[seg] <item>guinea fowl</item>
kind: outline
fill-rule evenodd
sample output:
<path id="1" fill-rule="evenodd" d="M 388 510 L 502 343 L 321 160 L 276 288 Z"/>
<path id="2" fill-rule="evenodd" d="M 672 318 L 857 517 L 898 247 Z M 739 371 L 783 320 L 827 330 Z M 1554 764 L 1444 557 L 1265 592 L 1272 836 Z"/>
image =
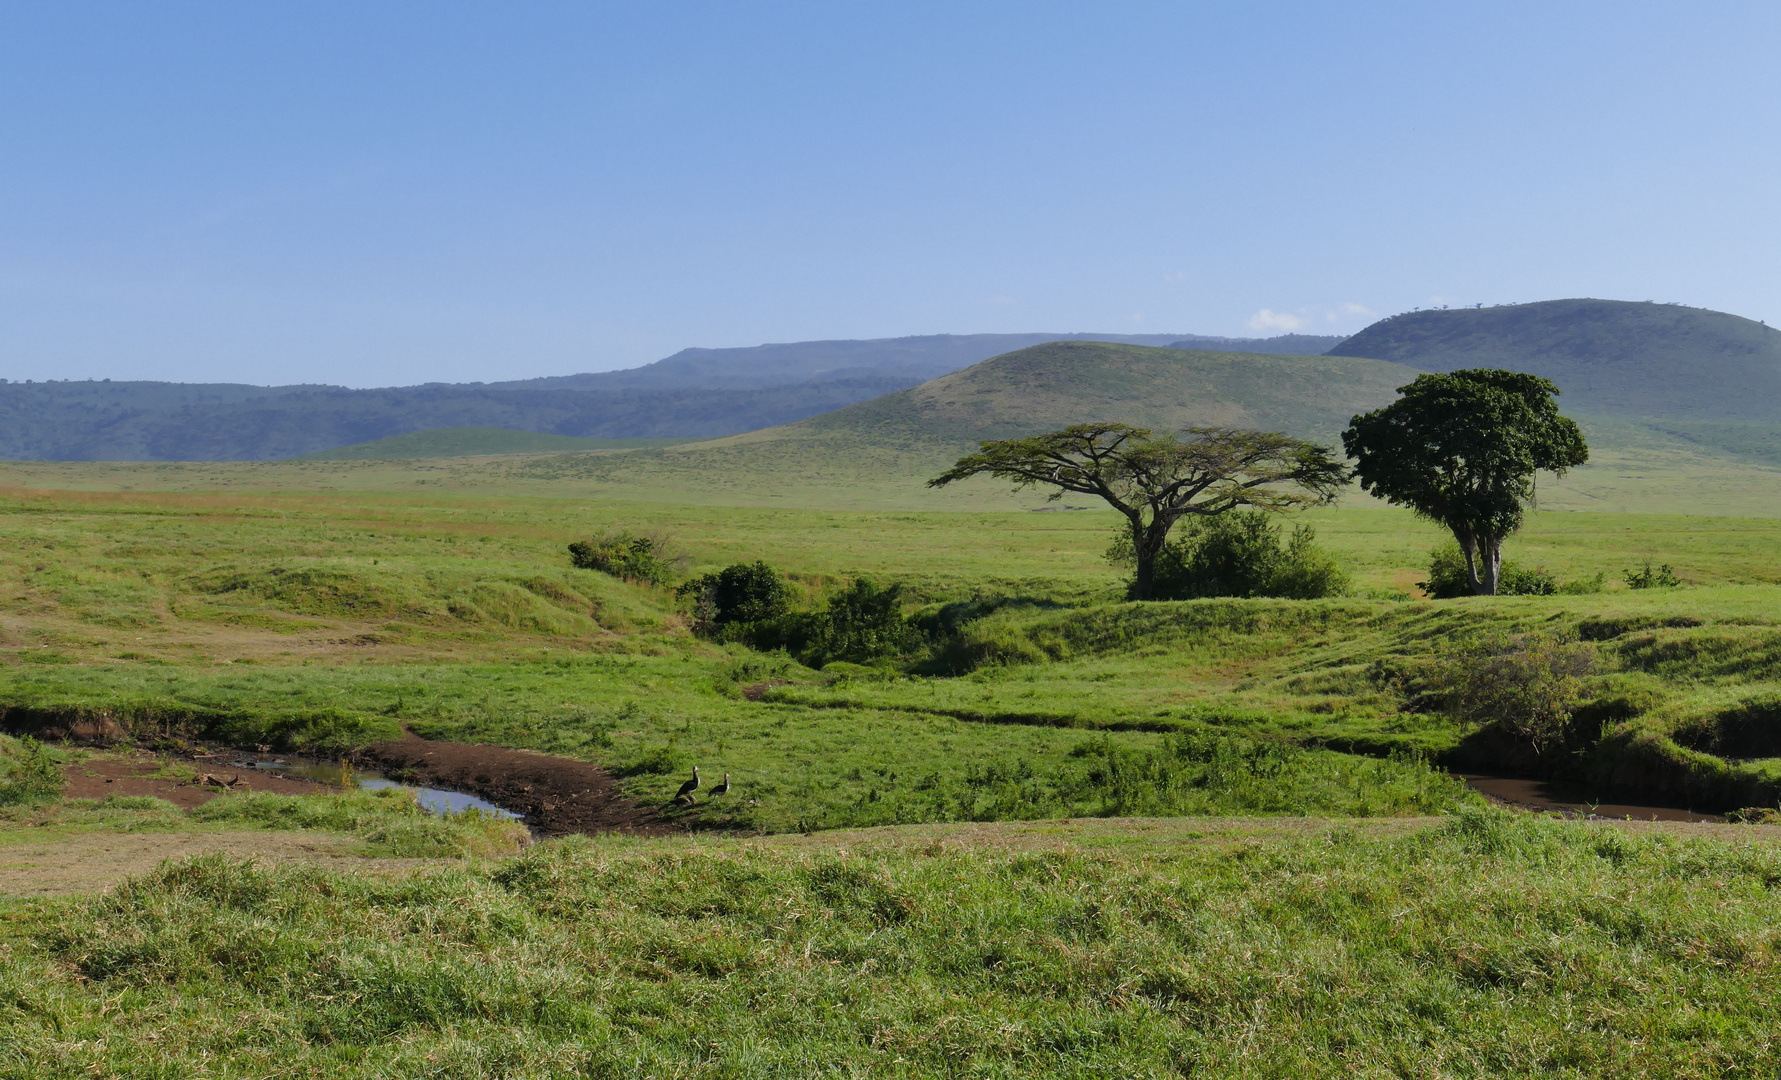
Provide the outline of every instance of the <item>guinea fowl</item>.
<path id="1" fill-rule="evenodd" d="M 730 789 L 730 776 L 726 771 L 722 782 L 711 790 L 711 794 L 714 796 L 727 794 Z"/>
<path id="2" fill-rule="evenodd" d="M 673 801 L 687 805 L 692 805 L 696 800 L 693 793 L 699 786 L 700 782 L 698 766 L 694 765 L 692 772 L 692 777 L 681 785 Z"/>

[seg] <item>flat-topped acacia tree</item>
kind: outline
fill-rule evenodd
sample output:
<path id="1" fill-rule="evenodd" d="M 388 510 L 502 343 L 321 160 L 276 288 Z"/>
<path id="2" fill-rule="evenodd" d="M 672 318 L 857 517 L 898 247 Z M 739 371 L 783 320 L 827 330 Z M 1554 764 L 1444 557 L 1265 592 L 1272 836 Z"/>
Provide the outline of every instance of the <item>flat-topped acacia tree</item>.
<path id="1" fill-rule="evenodd" d="M 1475 594 L 1494 595 L 1498 589 L 1503 541 L 1519 528 L 1535 494 L 1534 478 L 1539 469 L 1559 474 L 1588 460 L 1588 448 L 1577 424 L 1559 414 L 1554 399 L 1560 392 L 1552 382 L 1538 376 L 1497 369 L 1468 369 L 1445 374 L 1425 374 L 1399 389 L 1400 398 L 1388 406 L 1354 417 L 1342 437 L 1362 488 L 1450 529 L 1464 554 L 1470 584 Z"/>
<path id="2" fill-rule="evenodd" d="M 979 452 L 960 458 L 951 469 L 927 483 L 935 488 L 973 476 L 986 475 L 1013 482 L 1017 487 L 1050 486 L 1052 502 L 1071 492 L 1099 497 L 1128 519 L 1136 568 L 1130 596 L 1139 601 L 1153 598 L 1154 565 L 1173 525 L 1188 515 L 1215 515 L 1245 506 L 1268 510 L 1284 510 L 1333 501 L 1349 475 L 1327 448 L 1278 434 L 1231 428 L 1192 428 L 1180 434 L 1154 435 L 1150 430 L 1122 424 L 1082 424 L 1028 438 L 981 442 Z"/>

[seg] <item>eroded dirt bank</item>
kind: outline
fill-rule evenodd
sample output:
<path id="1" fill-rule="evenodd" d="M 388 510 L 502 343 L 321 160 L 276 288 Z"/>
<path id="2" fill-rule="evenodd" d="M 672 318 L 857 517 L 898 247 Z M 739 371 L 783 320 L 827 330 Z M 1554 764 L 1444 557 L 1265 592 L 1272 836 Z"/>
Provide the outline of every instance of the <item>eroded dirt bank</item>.
<path id="1" fill-rule="evenodd" d="M 656 808 L 624 798 L 610 774 L 590 763 L 533 752 L 485 745 L 430 741 L 412 737 L 399 741 L 373 745 L 355 755 L 399 782 L 471 793 L 522 816 L 535 835 L 617 832 L 659 835 L 683 831 L 683 825 L 663 818 Z"/>

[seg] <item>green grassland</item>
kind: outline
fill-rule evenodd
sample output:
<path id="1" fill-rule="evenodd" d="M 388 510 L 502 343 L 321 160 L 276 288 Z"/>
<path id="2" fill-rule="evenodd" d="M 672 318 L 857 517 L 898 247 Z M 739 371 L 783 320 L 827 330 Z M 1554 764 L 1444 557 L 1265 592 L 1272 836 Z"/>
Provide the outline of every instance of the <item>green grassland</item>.
<path id="1" fill-rule="evenodd" d="M 735 787 L 676 814 L 691 836 L 552 841 L 505 860 L 499 823 L 427 819 L 393 796 L 221 797 L 191 813 L 160 804 L 22 798 L 0 812 L 0 849 L 62 837 L 254 831 L 334 837 L 369 854 L 446 859 L 415 873 L 185 859 L 91 899 L 0 902 L 0 1075 L 653 1076 L 1438 1076 L 1767 1076 L 1775 1067 L 1778 848 L 1769 826 L 1672 829 L 1542 820 L 1485 808 L 1433 762 L 1504 764 L 1473 733 L 1418 705 L 1417 672 L 1443 643 L 1487 625 L 1584 632 L 1603 661 L 1584 703 L 1601 736 L 1568 766 L 1602 785 L 1705 806 L 1775 805 L 1781 784 L 1763 734 L 1781 727 L 1781 520 L 1747 492 L 1716 517 L 1655 513 L 1704 480 L 1677 470 L 1618 476 L 1638 514 L 1574 510 L 1550 487 L 1508 556 L 1601 593 L 1431 602 L 1415 596 L 1436 529 L 1359 497 L 1303 516 L 1356 582 L 1349 598 L 1129 604 L 1104 560 L 1113 518 L 979 485 L 927 494 L 911 467 L 838 508 L 800 470 L 850 475 L 820 456 L 778 467 L 795 500 L 744 485 L 722 452 L 679 448 L 599 454 L 201 466 L 9 465 L 0 506 L 0 704 L 9 725 L 97 716 L 146 741 L 200 738 L 340 752 L 401 733 L 537 749 L 603 763 L 635 798 L 663 804 L 692 763 Z M 790 657 L 696 639 L 672 594 L 570 567 L 566 543 L 607 528 L 666 535 L 687 574 L 761 558 L 789 574 L 805 606 L 861 575 L 905 583 L 913 614 L 951 629 L 896 665 L 809 670 Z M 574 470 L 615 458 L 709 466 L 700 483 L 591 482 Z M 1632 592 L 1619 578 L 1648 559 L 1674 564 L 1686 587 Z M 17 744 L 0 744 L 0 786 L 19 760 Z"/>
<path id="2" fill-rule="evenodd" d="M 1356 581 L 1357 595 L 1343 600 L 1120 603 L 1118 575 L 1099 558 L 1112 529 L 1105 512 L 855 513 L 447 496 L 115 494 L 14 495 L 0 524 L 10 556 L 0 566 L 0 701 L 20 715 L 106 714 L 143 732 L 341 750 L 411 731 L 585 756 L 617 769 L 638 798 L 663 799 L 690 764 L 734 773 L 739 798 L 699 809 L 700 824 L 775 830 L 929 820 L 1259 808 L 1252 792 L 1206 803 L 1202 778 L 1235 753 L 1245 784 L 1280 763 L 1252 756 L 1258 745 L 1294 747 L 1289 772 L 1303 782 L 1273 810 L 1424 812 L 1449 798 L 1409 761 L 1378 761 L 1391 753 L 1465 759 L 1470 733 L 1414 706 L 1414 672 L 1444 642 L 1484 625 L 1594 627 L 1605 672 L 1590 687 L 1603 709 L 1626 711 L 1603 744 L 1620 749 L 1586 765 L 1601 780 L 1711 805 L 1774 802 L 1773 762 L 1713 753 L 1721 735 L 1764 715 L 1778 688 L 1778 521 L 1540 512 L 1510 554 L 1568 580 L 1607 579 L 1608 591 L 1587 595 L 1422 602 L 1411 595 L 1438 532 L 1395 509 L 1333 509 L 1306 516 Z M 811 605 L 842 581 L 863 574 L 906 583 L 913 602 L 975 614 L 899 672 L 810 672 L 789 659 L 695 640 L 670 594 L 568 566 L 568 540 L 607 527 L 655 530 L 674 538 L 691 572 L 762 557 L 791 574 Z M 1688 588 L 1631 592 L 1617 579 L 1647 559 L 1675 564 Z M 1115 762 L 1158 772 L 1148 793 L 1114 782 Z M 1374 760 L 1352 763 L 1330 751 L 1363 751 Z"/>
<path id="3" fill-rule="evenodd" d="M 1772 910 L 1781 852 L 1766 828 L 1736 825 L 1708 838 L 1472 810 L 1438 824 L 1194 821 L 943 827 L 756 840 L 551 842 L 513 860 L 393 879 L 211 858 L 169 865 L 97 899 L 17 909 L 0 926 L 0 1076 L 929 1077 L 1770 1076 L 1776 1066 L 1777 924 Z"/>
<path id="4" fill-rule="evenodd" d="M 673 445 L 697 440 L 687 438 L 645 438 L 611 439 L 566 436 L 506 428 L 480 427 L 459 427 L 427 430 L 383 438 L 300 456 L 306 461 L 377 460 L 403 460 L 531 453 L 603 450 L 622 450 Z"/>

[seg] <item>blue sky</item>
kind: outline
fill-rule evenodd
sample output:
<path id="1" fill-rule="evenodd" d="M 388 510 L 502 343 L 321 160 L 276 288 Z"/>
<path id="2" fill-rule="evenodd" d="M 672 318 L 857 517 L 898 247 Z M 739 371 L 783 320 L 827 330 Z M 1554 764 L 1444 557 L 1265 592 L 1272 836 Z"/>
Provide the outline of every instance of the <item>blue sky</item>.
<path id="1" fill-rule="evenodd" d="M 1342 333 L 1400 309 L 1580 296 L 1676 301 L 1781 322 L 1781 5 L 1770 3 L 914 3 L 91 3 L 66 0 L 0 6 L 0 377 L 386 384 L 499 379 L 634 366 L 690 346 L 949 332 Z"/>

